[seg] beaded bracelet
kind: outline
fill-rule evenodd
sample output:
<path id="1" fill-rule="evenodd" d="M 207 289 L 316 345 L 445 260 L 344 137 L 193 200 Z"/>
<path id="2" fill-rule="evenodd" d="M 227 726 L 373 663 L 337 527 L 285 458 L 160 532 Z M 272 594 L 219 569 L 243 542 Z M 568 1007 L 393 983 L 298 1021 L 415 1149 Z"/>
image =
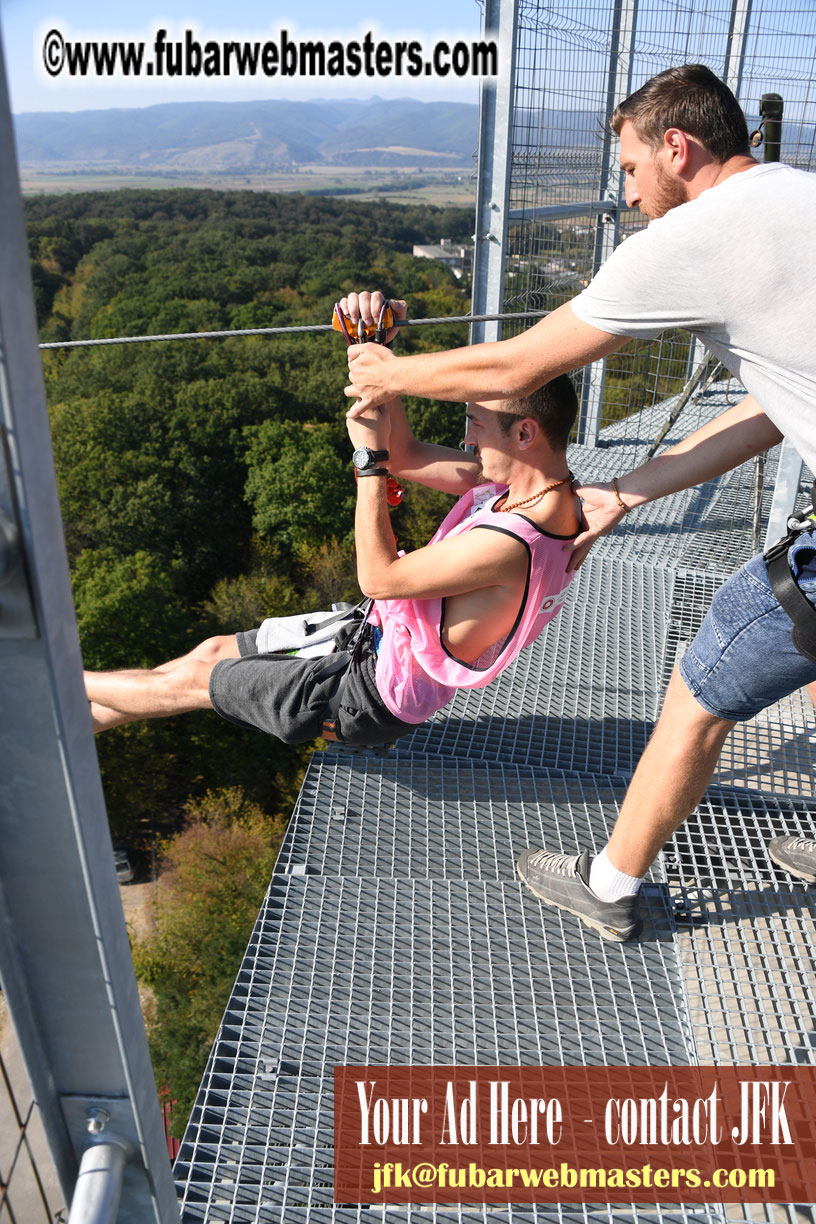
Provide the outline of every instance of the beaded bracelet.
<path id="1" fill-rule="evenodd" d="M 632 507 L 627 506 L 621 497 L 618 485 L 617 478 L 613 477 L 610 481 L 618 506 L 622 509 L 624 513 L 628 513 Z"/>

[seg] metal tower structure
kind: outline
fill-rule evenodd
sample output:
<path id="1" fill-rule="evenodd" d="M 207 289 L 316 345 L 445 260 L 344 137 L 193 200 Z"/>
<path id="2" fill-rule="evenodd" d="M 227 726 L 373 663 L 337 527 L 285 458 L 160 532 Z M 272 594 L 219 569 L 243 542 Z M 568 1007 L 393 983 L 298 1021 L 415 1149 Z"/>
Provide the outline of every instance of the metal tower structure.
<path id="1" fill-rule="evenodd" d="M 0 979 L 65 1201 L 72 1202 L 71 1221 L 171 1224 L 179 1216 L 113 862 L 112 849 L 81 672 L 81 660 L 57 494 L 4 69 L 0 53 L 0 427 L 0 745 L 5 768 L 0 803 Z"/>

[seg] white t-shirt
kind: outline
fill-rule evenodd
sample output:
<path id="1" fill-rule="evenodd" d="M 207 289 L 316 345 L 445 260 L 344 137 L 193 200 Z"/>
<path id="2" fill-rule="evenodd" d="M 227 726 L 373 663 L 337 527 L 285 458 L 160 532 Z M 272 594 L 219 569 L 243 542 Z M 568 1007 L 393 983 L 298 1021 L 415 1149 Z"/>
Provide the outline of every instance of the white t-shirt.
<path id="1" fill-rule="evenodd" d="M 570 302 L 578 318 L 607 333 L 652 339 L 672 327 L 686 328 L 701 340 L 744 385 L 783 434 L 789 438 L 813 471 L 816 466 L 816 175 L 778 163 L 754 166 L 703 192 L 698 198 L 675 208 L 620 244 L 584 291 Z"/>

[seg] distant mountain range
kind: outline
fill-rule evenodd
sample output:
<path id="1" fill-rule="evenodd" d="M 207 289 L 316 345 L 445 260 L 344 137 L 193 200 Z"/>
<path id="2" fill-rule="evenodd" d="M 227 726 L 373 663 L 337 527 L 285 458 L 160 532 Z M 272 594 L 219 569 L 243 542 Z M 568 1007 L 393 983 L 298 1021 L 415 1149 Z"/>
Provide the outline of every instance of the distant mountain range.
<path id="1" fill-rule="evenodd" d="M 248 173 L 289 169 L 298 164 L 391 165 L 414 164 L 425 159 L 429 166 L 455 166 L 470 163 L 477 144 L 478 107 L 470 104 L 373 99 L 365 102 L 351 101 L 200 103 L 172 103 L 143 108 L 60 113 L 24 113 L 14 117 L 20 165 L 28 169 L 125 169 Z"/>
<path id="2" fill-rule="evenodd" d="M 424 170 L 471 166 L 478 139 L 478 107 L 473 104 L 373 99 L 366 101 L 270 101 L 219 103 L 172 103 L 143 108 L 74 112 L 24 113 L 14 117 L 20 165 L 30 171 L 126 170 L 130 171 L 245 174 L 292 170 L 299 165 L 422 166 Z M 595 110 L 516 109 L 516 152 L 548 150 L 600 150 L 602 125 Z M 802 132 L 799 124 L 786 124 L 782 157 L 793 161 Z M 749 116 L 749 130 L 758 125 Z"/>

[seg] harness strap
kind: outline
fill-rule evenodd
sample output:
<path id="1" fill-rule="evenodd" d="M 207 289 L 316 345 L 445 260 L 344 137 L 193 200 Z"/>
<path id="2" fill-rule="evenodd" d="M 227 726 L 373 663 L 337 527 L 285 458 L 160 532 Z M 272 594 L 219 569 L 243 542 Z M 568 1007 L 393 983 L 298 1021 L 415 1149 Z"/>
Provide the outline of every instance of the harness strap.
<path id="1" fill-rule="evenodd" d="M 347 658 L 346 651 L 329 657 L 319 672 L 323 677 L 338 674 L 338 682 L 324 708 L 324 716 L 322 734 L 325 739 L 334 741 L 338 739 L 336 725 L 345 680 L 351 661 Z"/>
<path id="2" fill-rule="evenodd" d="M 798 651 L 812 662 L 816 663 L 816 607 L 807 599 L 798 586 L 791 571 L 785 553 L 773 559 L 768 565 L 769 580 L 776 598 L 793 623 L 792 640 Z"/>
<path id="3" fill-rule="evenodd" d="M 320 671 L 324 675 L 330 675 L 336 672 L 342 672 L 340 679 L 324 708 L 322 737 L 331 741 L 338 741 L 337 721 L 346 681 L 352 664 L 359 658 L 368 625 L 368 616 L 374 600 L 369 598 L 364 600 L 357 606 L 361 611 L 361 618 L 353 637 L 342 650 L 342 654 L 330 656 L 335 666 L 330 664 Z"/>
<path id="4" fill-rule="evenodd" d="M 816 663 L 816 607 L 806 597 L 800 589 L 788 562 L 788 550 L 801 533 L 816 526 L 816 481 L 811 491 L 812 513 L 805 512 L 789 519 L 789 533 L 769 549 L 764 556 L 771 587 L 780 605 L 793 623 L 791 636 L 795 648 L 810 661 Z"/>
<path id="5" fill-rule="evenodd" d="M 325 617 L 317 622 L 306 624 L 304 631 L 306 636 L 313 635 L 319 631 L 322 632 L 326 628 L 335 624 L 339 624 L 348 621 L 360 605 L 355 605 L 348 603 L 335 605 L 335 610 L 333 616 Z"/>

